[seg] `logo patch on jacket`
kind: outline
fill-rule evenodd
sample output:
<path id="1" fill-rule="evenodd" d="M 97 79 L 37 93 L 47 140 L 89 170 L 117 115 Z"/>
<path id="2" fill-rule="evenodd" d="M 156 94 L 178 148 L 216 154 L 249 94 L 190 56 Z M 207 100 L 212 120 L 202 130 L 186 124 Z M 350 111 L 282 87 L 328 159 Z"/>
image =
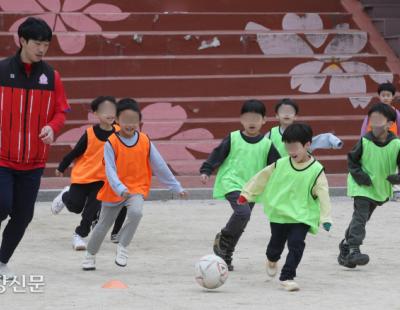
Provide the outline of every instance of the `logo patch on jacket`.
<path id="1" fill-rule="evenodd" d="M 39 84 L 46 85 L 48 84 L 48 79 L 46 75 L 44 74 L 42 74 L 39 78 Z"/>

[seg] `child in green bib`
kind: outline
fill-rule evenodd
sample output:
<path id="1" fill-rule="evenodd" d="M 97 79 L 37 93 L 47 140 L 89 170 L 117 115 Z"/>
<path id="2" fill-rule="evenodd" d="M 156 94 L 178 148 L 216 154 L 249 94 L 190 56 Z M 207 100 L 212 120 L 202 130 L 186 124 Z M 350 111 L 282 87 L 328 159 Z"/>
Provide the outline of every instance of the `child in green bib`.
<path id="1" fill-rule="evenodd" d="M 275 111 L 276 117 L 279 121 L 279 125 L 272 128 L 266 135 L 273 143 L 282 157 L 288 155 L 285 146 L 284 142 L 282 140 L 282 136 L 287 127 L 294 123 L 299 112 L 299 107 L 296 102 L 288 98 L 284 98 L 277 103 L 275 107 Z M 309 149 L 310 153 L 317 149 L 339 149 L 343 147 L 343 142 L 339 138 L 334 135 L 330 133 L 324 133 L 316 136 L 312 138 L 312 142 Z"/>
<path id="2" fill-rule="evenodd" d="M 228 200 L 233 210 L 233 213 L 224 228 L 216 235 L 213 249 L 215 254 L 224 259 L 227 264 L 230 271 L 233 271 L 232 258 L 235 247 L 245 228 L 250 218 L 254 203 L 247 204 L 243 206 L 237 206 L 237 199 L 244 184 L 255 174 L 266 166 L 274 162 L 280 157 L 278 152 L 273 145 L 271 141 L 267 138 L 260 131 L 266 120 L 266 110 L 263 102 L 256 100 L 249 100 L 243 103 L 241 110 L 240 119 L 243 129 L 232 132 L 214 149 L 208 158 L 202 165 L 200 169 L 201 179 L 204 184 L 208 181 L 210 176 L 217 167 L 218 171 L 215 181 L 213 195 L 214 199 L 224 199 Z"/>
<path id="3" fill-rule="evenodd" d="M 284 157 L 260 171 L 245 185 L 238 200 L 239 204 L 260 200 L 264 205 L 264 210 L 270 222 L 271 236 L 266 253 L 267 258 L 266 262 L 267 274 L 272 277 L 276 276 L 278 269 L 277 263 L 280 259 L 286 243 L 289 251 L 280 275 L 281 286 L 288 291 L 298 290 L 299 286 L 294 280 L 297 268 L 301 260 L 305 246 L 305 240 L 308 232 L 316 234 L 321 222 L 326 231 L 330 230 L 332 223 L 330 212 L 331 208 L 328 185 L 323 166 L 308 153 L 313 134 L 311 127 L 305 124 L 297 123 L 289 126 L 283 134 L 282 138 L 289 156 Z"/>
<path id="4" fill-rule="evenodd" d="M 368 113 L 368 117 L 371 128 L 358 142 L 348 154 L 348 167 L 349 171 L 347 189 L 347 195 L 354 198 L 354 209 L 351 221 L 345 233 L 345 238 L 340 242 L 339 247 L 340 252 L 338 257 L 338 261 L 340 265 L 350 268 L 365 265 L 369 262 L 369 256 L 360 252 L 360 248 L 366 235 L 366 224 L 369 219 L 376 208 L 386 202 L 392 197 L 393 193 L 392 185 L 400 183 L 400 176 L 396 173 L 397 169 L 400 164 L 400 140 L 394 133 L 389 130 L 396 119 L 396 112 L 389 104 L 379 103 L 372 106 Z"/>

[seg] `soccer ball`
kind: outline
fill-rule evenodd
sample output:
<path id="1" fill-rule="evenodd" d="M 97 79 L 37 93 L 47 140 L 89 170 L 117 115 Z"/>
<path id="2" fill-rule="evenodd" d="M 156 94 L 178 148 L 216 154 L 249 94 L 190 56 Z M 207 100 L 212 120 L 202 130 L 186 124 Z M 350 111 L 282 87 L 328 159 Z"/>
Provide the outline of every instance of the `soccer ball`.
<path id="1" fill-rule="evenodd" d="M 195 265 L 195 278 L 198 284 L 205 288 L 210 289 L 214 289 L 219 287 L 224 284 L 228 276 L 228 267 L 223 259 L 215 255 L 206 255 L 199 260 Z"/>

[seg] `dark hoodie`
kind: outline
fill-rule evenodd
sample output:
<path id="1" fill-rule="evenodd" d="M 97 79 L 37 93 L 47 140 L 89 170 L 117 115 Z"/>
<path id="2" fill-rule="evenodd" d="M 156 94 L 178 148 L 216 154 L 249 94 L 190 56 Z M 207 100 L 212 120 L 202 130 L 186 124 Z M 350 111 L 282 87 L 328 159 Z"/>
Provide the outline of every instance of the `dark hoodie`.
<path id="1" fill-rule="evenodd" d="M 349 172 L 357 184 L 362 185 L 368 186 L 372 184 L 370 177 L 367 173 L 363 171 L 361 163 L 361 159 L 363 152 L 362 141 L 362 137 L 348 154 L 347 156 L 348 162 L 348 168 Z M 386 140 L 383 142 L 379 141 L 373 134 L 372 131 L 368 131 L 363 137 L 369 140 L 379 147 L 384 147 L 393 140 L 399 138 L 395 135 L 389 131 Z M 400 152 L 397 157 L 397 164 L 400 172 Z M 377 202 L 372 200 L 368 198 L 362 197 L 372 201 L 377 204 L 382 204 L 381 202 Z M 400 174 L 399 177 L 400 180 Z"/>

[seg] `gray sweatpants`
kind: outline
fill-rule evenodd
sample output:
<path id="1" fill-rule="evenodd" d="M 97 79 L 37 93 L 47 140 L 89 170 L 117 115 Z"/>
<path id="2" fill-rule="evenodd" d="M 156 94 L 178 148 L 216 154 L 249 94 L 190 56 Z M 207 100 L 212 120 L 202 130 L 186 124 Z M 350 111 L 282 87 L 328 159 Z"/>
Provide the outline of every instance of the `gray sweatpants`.
<path id="1" fill-rule="evenodd" d="M 143 215 L 143 204 L 144 200 L 142 195 L 136 194 L 119 204 L 112 206 L 107 206 L 102 204 L 99 220 L 91 234 L 87 247 L 88 252 L 93 255 L 97 254 L 104 239 L 110 229 L 118 216 L 121 209 L 125 206 L 127 207 L 127 214 L 125 222 L 120 231 L 118 236 L 119 242 L 123 247 L 127 247 L 131 242 Z"/>
<path id="2" fill-rule="evenodd" d="M 376 209 L 377 205 L 371 201 L 358 197 L 354 197 L 354 209 L 351 221 L 345 233 L 345 238 L 347 242 L 350 246 L 361 246 L 366 235 L 366 231 L 365 227 L 375 209 Z"/>

